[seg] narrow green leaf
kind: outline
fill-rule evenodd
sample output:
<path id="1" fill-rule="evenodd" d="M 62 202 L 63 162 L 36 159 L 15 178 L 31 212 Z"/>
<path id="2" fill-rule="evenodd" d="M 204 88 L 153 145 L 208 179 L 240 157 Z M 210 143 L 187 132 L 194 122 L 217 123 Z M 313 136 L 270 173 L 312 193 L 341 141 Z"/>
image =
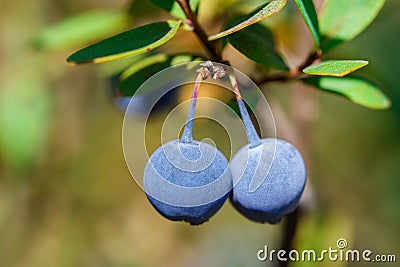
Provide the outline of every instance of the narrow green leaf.
<path id="1" fill-rule="evenodd" d="M 238 24 L 224 31 L 217 34 L 213 35 L 208 38 L 210 41 L 218 39 L 226 36 L 231 34 L 260 21 L 280 11 L 286 4 L 287 0 L 274 0 L 262 5 L 249 14 L 248 16 L 244 17 L 242 21 L 238 22 Z"/>
<path id="2" fill-rule="evenodd" d="M 70 64 L 93 63 L 98 63 L 105 62 L 127 57 L 132 56 L 150 51 L 160 46 L 165 43 L 173 37 L 177 31 L 182 21 L 167 21 L 165 22 L 158 22 L 142 26 L 119 34 L 82 49 L 71 55 L 67 60 Z"/>
<path id="3" fill-rule="evenodd" d="M 370 62 L 362 60 L 328 60 L 322 62 L 319 64 L 310 66 L 303 70 L 304 73 L 314 75 L 331 76 L 342 77 L 359 69 L 365 66 Z"/>
<path id="4" fill-rule="evenodd" d="M 325 52 L 343 42 L 351 40 L 367 28 L 372 22 L 378 14 L 385 3 L 385 0 L 327 0 L 320 16 L 320 31 L 324 38 L 321 46 Z"/>
<path id="5" fill-rule="evenodd" d="M 304 20 L 312 35 L 315 41 L 316 47 L 319 47 L 320 43 L 320 36 L 318 20 L 316 11 L 312 0 L 295 0 L 296 3 Z"/>
<path id="6" fill-rule="evenodd" d="M 391 105 L 391 101 L 382 92 L 377 86 L 361 78 L 349 77 L 340 78 L 336 77 L 312 77 L 310 78 L 303 79 L 303 81 L 309 84 L 313 85 L 322 90 L 327 91 L 343 96 L 347 98 L 353 102 L 362 106 L 373 109 L 388 109 Z"/>
<path id="7" fill-rule="evenodd" d="M 127 25 L 128 19 L 127 15 L 125 13 L 121 12 L 102 10 L 92 10 L 62 20 L 39 31 L 33 40 L 33 45 L 39 49 L 62 49 L 71 48 L 84 45 L 105 37 L 117 31 L 122 29 Z"/>
<path id="8" fill-rule="evenodd" d="M 227 38 L 229 43 L 246 56 L 252 60 L 264 66 L 269 68 L 273 68 L 283 70 L 289 70 L 279 53 L 275 50 L 275 46 L 272 34 L 265 26 L 258 24 L 254 24 L 246 28 L 231 35 Z"/>
<path id="9" fill-rule="evenodd" d="M 177 2 L 173 0 L 151 0 L 152 3 L 161 8 L 171 13 L 171 15 L 179 19 L 186 19 L 186 15 L 185 14 Z M 200 0 L 190 0 L 190 7 L 193 10 L 196 14 L 199 6 Z"/>
<path id="10" fill-rule="evenodd" d="M 133 96 L 140 86 L 149 78 L 155 74 L 171 66 L 186 62 L 197 60 L 201 60 L 201 57 L 193 55 L 187 54 L 178 54 L 174 55 L 160 54 L 155 55 L 151 56 L 144 59 L 139 62 L 135 63 L 123 72 L 120 76 L 117 95 L 122 96 Z M 180 77 L 170 77 L 172 81 Z M 163 81 L 164 85 L 170 81 Z M 154 88 L 155 90 L 159 88 Z"/>

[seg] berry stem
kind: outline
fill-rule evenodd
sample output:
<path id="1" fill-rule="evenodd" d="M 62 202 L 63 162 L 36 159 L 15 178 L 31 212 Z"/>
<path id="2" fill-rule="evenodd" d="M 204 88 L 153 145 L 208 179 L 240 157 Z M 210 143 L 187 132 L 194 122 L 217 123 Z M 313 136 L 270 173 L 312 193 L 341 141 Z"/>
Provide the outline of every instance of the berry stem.
<path id="1" fill-rule="evenodd" d="M 230 81 L 234 91 L 239 108 L 244 125 L 246 129 L 246 131 L 248 138 L 249 143 L 251 148 L 261 145 L 262 143 L 260 138 L 256 131 L 254 126 L 251 120 L 240 92 L 239 89 L 237 81 L 233 73 L 229 74 Z"/>
<path id="2" fill-rule="evenodd" d="M 202 79 L 203 79 L 201 74 L 199 73 L 197 77 L 195 82 L 193 91 L 189 110 L 184 131 L 182 136 L 181 141 L 185 143 L 191 143 L 193 140 L 193 132 L 194 118 L 197 100 L 198 94 Z"/>

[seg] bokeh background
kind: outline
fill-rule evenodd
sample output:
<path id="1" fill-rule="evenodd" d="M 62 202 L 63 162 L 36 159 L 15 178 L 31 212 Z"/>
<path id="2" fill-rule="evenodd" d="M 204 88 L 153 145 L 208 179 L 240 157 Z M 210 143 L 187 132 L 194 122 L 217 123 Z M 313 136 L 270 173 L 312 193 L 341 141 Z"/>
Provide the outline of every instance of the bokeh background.
<path id="1" fill-rule="evenodd" d="M 24 267 L 105 266 L 127 267 L 168 266 L 267 266 L 256 259 L 256 252 L 264 247 L 278 248 L 283 225 L 263 225 L 250 222 L 238 214 L 228 202 L 207 224 L 196 227 L 168 221 L 157 214 L 130 175 L 124 160 L 121 142 L 123 115 L 114 103 L 110 93 L 110 78 L 123 63 L 73 67 L 66 64 L 65 57 L 88 42 L 77 38 L 58 39 L 57 34 L 51 33 L 49 43 L 37 41 L 45 29 L 61 20 L 93 9 L 130 10 L 130 18 L 118 20 L 113 27 L 104 30 L 103 34 L 108 35 L 138 25 L 168 17 L 167 13 L 159 10 L 148 1 L 69 0 L 1 0 L 0 30 L 0 266 Z M 400 1 L 389 0 L 375 22 L 361 35 L 330 53 L 327 58 L 367 59 L 371 64 L 359 73 L 378 83 L 392 100 L 392 108 L 385 111 L 375 111 L 357 106 L 342 98 L 307 88 L 299 83 L 269 84 L 261 89 L 270 101 L 277 123 L 278 136 L 293 141 L 305 155 L 312 189 L 306 193 L 308 204 L 295 238 L 295 247 L 320 250 L 336 246 L 337 238 L 346 238 L 351 248 L 369 249 L 376 253 L 400 255 L 399 171 L 400 155 L 400 71 L 398 66 L 400 34 Z M 306 57 L 312 44 L 309 34 L 293 3 L 289 1 L 284 11 L 270 19 L 268 23 L 274 31 L 281 50 L 293 66 Z M 237 4 L 249 11 L 263 1 L 204 0 L 200 7 L 200 21 L 210 33 L 216 33 L 229 12 L 227 6 Z M 160 51 L 198 52 L 202 49 L 193 34 L 183 32 L 166 45 Z M 228 46 L 225 55 L 237 69 L 250 73 L 257 68 Z M 325 262 L 323 266 L 362 266 L 366 263 Z M 297 263 L 291 266 L 318 266 L 314 263 Z M 200 134 L 209 132 L 211 127 L 199 127 Z M 378 264 L 370 266 L 396 266 L 396 263 Z M 184 89 L 178 101 L 187 98 Z M 319 7 L 323 1 L 314 1 Z"/>

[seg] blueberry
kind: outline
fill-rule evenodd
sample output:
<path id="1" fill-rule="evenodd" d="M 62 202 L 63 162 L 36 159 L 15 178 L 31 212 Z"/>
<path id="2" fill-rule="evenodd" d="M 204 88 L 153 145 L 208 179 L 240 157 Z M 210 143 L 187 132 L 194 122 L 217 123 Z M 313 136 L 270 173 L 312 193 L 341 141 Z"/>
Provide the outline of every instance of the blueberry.
<path id="1" fill-rule="evenodd" d="M 270 138 L 261 140 L 262 144 L 252 147 L 249 144 L 241 148 L 235 155 L 230 164 L 231 172 L 235 185 L 231 197 L 231 202 L 237 210 L 247 218 L 256 222 L 278 223 L 282 217 L 291 212 L 296 208 L 305 186 L 306 180 L 306 171 L 303 159 L 295 147 L 286 141 Z"/>
<path id="2" fill-rule="evenodd" d="M 228 197 L 232 187 L 232 181 L 227 160 L 223 154 L 210 144 L 193 140 L 192 142 L 186 143 L 181 140 L 173 140 L 158 148 L 151 156 L 146 166 L 144 176 L 144 189 L 149 200 L 154 207 L 160 214 L 169 219 L 175 221 L 186 221 L 192 224 L 200 224 L 206 221 L 219 210 Z"/>
<path id="3" fill-rule="evenodd" d="M 202 76 L 199 74 L 194 87 L 193 94 L 185 128 L 181 139 L 168 142 L 157 149 L 151 156 L 146 166 L 144 173 L 144 189 L 150 202 L 159 213 L 168 219 L 175 221 L 179 221 L 183 220 L 195 225 L 200 224 L 206 221 L 218 211 L 227 199 L 232 188 L 232 180 L 228 162 L 224 155 L 217 149 L 211 145 L 204 142 L 194 141 L 192 136 L 193 128 L 193 121 L 199 86 Z"/>
<path id="4" fill-rule="evenodd" d="M 241 148 L 234 156 L 230 163 L 230 167 L 233 179 L 234 185 L 230 199 L 234 207 L 243 215 L 252 221 L 263 223 L 267 222 L 272 224 L 280 221 L 282 217 L 293 211 L 297 206 L 305 186 L 306 180 L 306 170 L 304 162 L 301 155 L 295 147 L 288 142 L 274 138 L 260 139 L 252 123 L 240 94 L 237 82 L 234 76 L 230 75 L 231 82 L 235 92 L 239 108 L 248 137 L 249 144 Z"/>

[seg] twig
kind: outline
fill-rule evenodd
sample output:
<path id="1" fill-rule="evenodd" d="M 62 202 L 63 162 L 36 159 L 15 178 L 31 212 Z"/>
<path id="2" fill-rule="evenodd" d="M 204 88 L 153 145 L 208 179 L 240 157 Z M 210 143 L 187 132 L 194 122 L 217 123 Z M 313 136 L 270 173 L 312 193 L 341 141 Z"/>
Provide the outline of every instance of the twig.
<path id="1" fill-rule="evenodd" d="M 283 234 L 282 240 L 281 243 L 281 249 L 285 250 L 286 252 L 286 257 L 292 248 L 293 250 L 293 242 L 294 238 L 297 228 L 299 219 L 301 215 L 301 210 L 299 206 L 295 211 L 288 215 L 287 216 L 282 230 Z M 278 267 L 286 267 L 289 265 L 289 261 L 278 261 L 277 264 Z"/>
<path id="2" fill-rule="evenodd" d="M 206 50 L 211 60 L 215 62 L 222 62 L 222 58 L 221 56 L 217 51 L 216 43 L 208 40 L 208 37 L 206 33 L 200 24 L 198 23 L 196 15 L 193 12 L 190 7 L 189 0 L 175 0 L 180 6 L 184 12 L 187 18 L 190 22 L 194 28 L 194 32 Z"/>
<path id="3" fill-rule="evenodd" d="M 286 72 L 277 74 L 278 75 L 267 76 L 257 81 L 256 82 L 257 85 L 261 85 L 272 82 L 279 81 L 283 81 L 281 82 L 295 80 L 308 75 L 304 74 L 302 70 L 320 60 L 322 54 L 321 50 L 318 49 L 307 58 L 301 65 Z"/>
<path id="4" fill-rule="evenodd" d="M 192 24 L 194 32 L 199 40 L 206 50 L 208 55 L 212 61 L 222 63 L 229 65 L 229 62 L 223 60 L 221 55 L 217 48 L 215 41 L 209 41 L 206 33 L 202 26 L 197 22 L 197 17 L 192 10 L 190 6 L 189 0 L 175 0 L 181 7 L 190 23 Z M 277 81 L 288 81 L 295 80 L 303 76 L 307 76 L 301 71 L 321 58 L 322 51 L 319 49 L 312 54 L 299 66 L 286 72 L 275 75 L 265 77 L 255 82 L 257 85 L 261 85 L 272 82 Z"/>

